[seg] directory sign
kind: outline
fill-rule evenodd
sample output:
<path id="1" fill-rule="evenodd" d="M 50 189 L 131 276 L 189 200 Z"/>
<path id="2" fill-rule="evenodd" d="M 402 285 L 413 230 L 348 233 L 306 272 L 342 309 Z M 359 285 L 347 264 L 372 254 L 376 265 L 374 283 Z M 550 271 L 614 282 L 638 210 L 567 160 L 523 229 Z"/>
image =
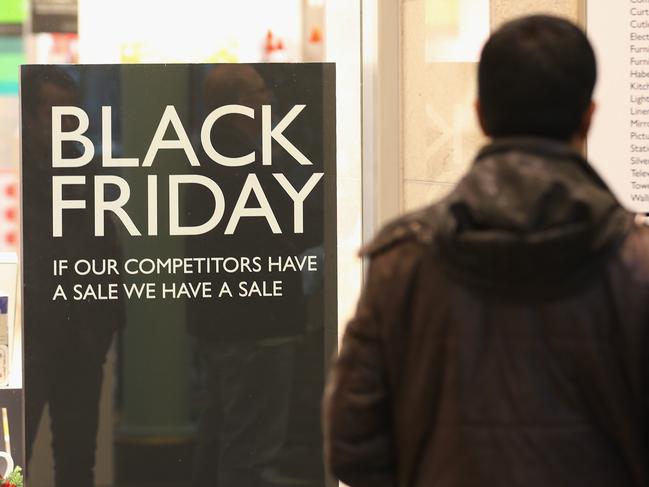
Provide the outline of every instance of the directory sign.
<path id="1" fill-rule="evenodd" d="M 622 204 L 632 210 L 645 213 L 649 211 L 649 3 L 637 0 L 623 0 L 612 2 L 605 0 L 588 0 L 587 5 L 587 30 L 596 52 L 598 63 L 598 83 L 595 95 L 597 109 L 588 143 L 588 156 L 595 167 L 609 185 Z"/>

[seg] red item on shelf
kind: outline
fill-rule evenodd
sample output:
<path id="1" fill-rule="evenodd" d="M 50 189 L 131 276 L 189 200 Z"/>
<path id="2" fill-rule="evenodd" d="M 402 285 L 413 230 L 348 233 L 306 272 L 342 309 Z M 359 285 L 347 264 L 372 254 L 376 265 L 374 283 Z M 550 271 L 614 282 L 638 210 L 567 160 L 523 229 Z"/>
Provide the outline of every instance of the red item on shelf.
<path id="1" fill-rule="evenodd" d="M 309 41 L 314 44 L 321 43 L 323 39 L 322 30 L 318 27 L 314 27 L 311 31 Z"/>
<path id="2" fill-rule="evenodd" d="M 272 53 L 275 49 L 274 43 L 273 40 L 273 34 L 271 30 L 268 30 L 266 37 L 265 51 L 268 54 Z"/>

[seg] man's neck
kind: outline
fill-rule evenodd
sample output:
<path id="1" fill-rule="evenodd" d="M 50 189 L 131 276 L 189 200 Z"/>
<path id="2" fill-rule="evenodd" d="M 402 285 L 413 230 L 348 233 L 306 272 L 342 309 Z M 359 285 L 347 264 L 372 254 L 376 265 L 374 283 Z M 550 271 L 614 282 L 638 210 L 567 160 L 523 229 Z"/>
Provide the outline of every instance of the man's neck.
<path id="1" fill-rule="evenodd" d="M 584 156 L 586 155 L 586 140 L 585 138 L 580 136 L 575 136 L 570 142 L 570 146 L 577 152 L 581 155 Z"/>

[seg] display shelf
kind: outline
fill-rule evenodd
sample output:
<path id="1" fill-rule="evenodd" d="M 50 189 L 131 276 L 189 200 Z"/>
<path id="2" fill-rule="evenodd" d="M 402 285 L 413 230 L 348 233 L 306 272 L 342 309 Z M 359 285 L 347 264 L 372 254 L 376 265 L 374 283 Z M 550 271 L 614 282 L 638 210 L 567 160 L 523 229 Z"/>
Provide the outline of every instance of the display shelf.
<path id="1" fill-rule="evenodd" d="M 7 358 L 9 366 L 7 379 L 0 384 L 0 389 L 21 389 L 23 385 L 22 374 L 22 329 L 19 317 L 19 307 L 17 304 L 19 299 L 18 282 L 18 259 L 16 253 L 10 252 L 0 252 L 0 296 L 6 296 L 8 301 L 7 312 L 7 321 L 8 341 Z"/>

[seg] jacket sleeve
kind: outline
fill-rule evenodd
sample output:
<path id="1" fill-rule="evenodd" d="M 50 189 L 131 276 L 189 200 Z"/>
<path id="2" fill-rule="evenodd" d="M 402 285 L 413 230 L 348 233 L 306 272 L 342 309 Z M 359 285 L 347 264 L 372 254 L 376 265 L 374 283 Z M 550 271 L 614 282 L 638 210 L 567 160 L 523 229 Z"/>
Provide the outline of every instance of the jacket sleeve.
<path id="1" fill-rule="evenodd" d="M 342 343 L 341 349 L 332 371 L 325 391 L 324 414 L 325 456 L 328 468 L 339 479 L 351 487 L 384 487 L 396 485 L 396 478 L 387 374 L 383 360 L 380 318 L 376 303 L 380 302 L 380 292 L 385 292 L 385 287 L 381 285 L 376 266 L 372 263 L 364 291 L 359 302 L 355 316 L 348 325 Z"/>

